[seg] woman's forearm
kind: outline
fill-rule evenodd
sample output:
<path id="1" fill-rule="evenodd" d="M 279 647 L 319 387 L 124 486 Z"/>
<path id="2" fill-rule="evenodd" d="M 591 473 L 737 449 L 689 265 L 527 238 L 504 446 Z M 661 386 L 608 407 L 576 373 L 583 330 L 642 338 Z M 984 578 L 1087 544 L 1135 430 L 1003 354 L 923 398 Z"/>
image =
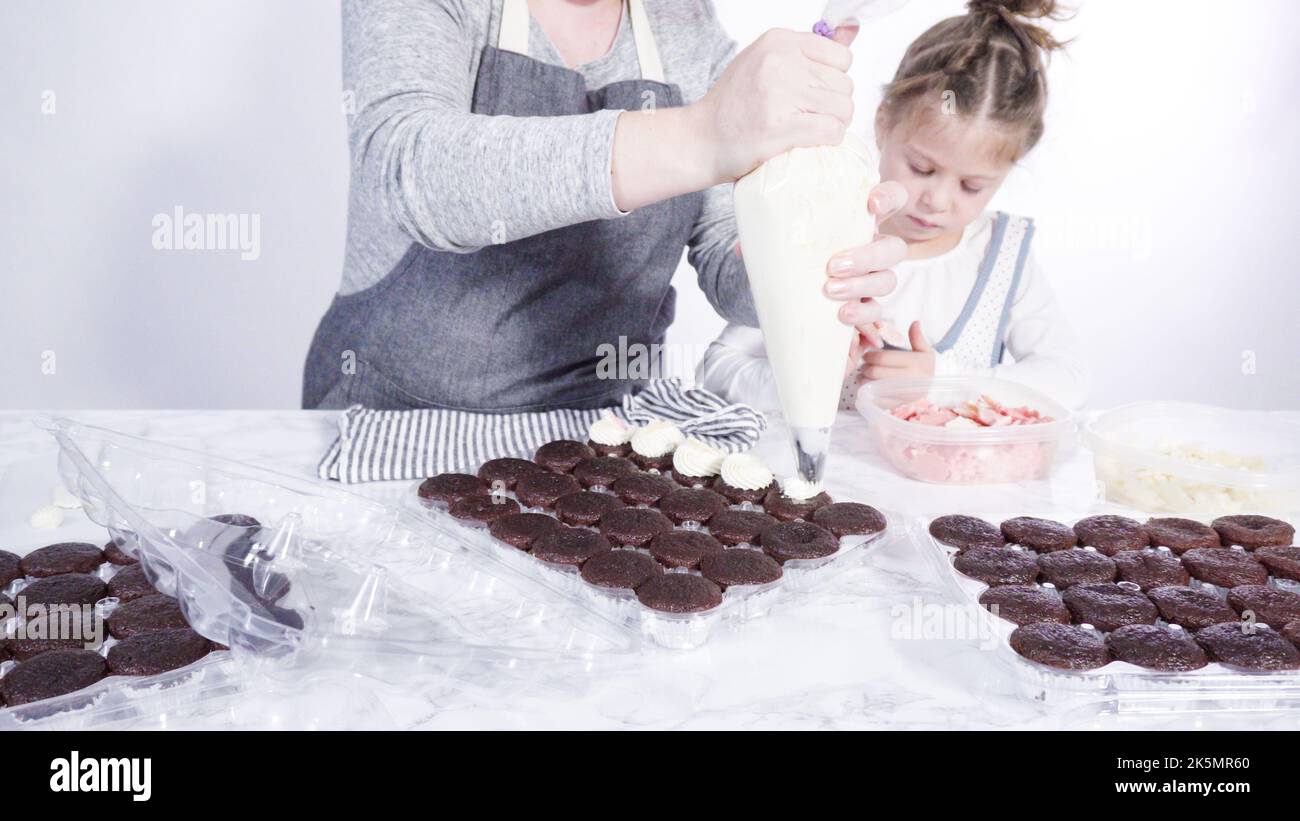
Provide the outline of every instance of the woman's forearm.
<path id="1" fill-rule="evenodd" d="M 717 170 L 703 116 L 697 106 L 627 111 L 620 115 L 615 129 L 610 168 L 615 205 L 623 211 L 629 211 L 682 194 L 702 190 L 724 181 Z"/>

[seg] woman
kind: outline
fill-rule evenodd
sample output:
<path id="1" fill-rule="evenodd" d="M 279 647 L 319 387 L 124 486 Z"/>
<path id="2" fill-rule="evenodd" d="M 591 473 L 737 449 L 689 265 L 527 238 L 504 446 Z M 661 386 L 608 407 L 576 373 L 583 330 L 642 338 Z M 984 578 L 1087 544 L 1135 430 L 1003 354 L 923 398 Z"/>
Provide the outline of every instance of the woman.
<path id="1" fill-rule="evenodd" d="M 350 130 L 353 161 L 347 252 L 342 286 L 314 336 L 305 371 L 303 407 L 454 408 L 498 413 L 612 405 L 637 386 L 634 380 L 599 380 L 596 371 L 601 345 L 660 344 L 675 311 L 671 277 L 684 247 L 712 306 L 730 321 L 756 326 L 731 210 L 730 184 L 764 160 L 794 146 L 839 143 L 852 116 L 849 31 L 837 42 L 814 35 L 773 30 L 736 56 L 707 2 L 679 0 L 345 0 L 344 75 L 356 107 Z M 871 299 L 893 287 L 888 267 L 903 255 L 901 243 L 886 240 L 855 250 L 841 320 L 866 327 L 879 316 Z M 872 194 L 878 214 L 902 206 L 906 193 L 888 186 Z"/>

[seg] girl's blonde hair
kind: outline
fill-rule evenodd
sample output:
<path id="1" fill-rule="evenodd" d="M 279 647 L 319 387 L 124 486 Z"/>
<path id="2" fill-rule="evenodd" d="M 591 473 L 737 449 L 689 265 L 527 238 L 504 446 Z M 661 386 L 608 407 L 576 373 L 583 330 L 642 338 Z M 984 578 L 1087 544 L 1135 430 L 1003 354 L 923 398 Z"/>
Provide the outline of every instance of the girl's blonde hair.
<path id="1" fill-rule="evenodd" d="M 937 111 L 953 113 L 999 125 L 1007 138 L 1000 154 L 1015 162 L 1041 139 L 1048 90 L 1043 65 L 1052 51 L 1065 47 L 1045 29 L 1029 21 L 1039 19 L 1061 19 L 1065 16 L 1055 0 L 969 0 L 967 15 L 945 19 L 931 27 L 909 46 L 891 83 L 885 85 L 881 111 L 890 127 L 910 118 L 920 119 Z"/>

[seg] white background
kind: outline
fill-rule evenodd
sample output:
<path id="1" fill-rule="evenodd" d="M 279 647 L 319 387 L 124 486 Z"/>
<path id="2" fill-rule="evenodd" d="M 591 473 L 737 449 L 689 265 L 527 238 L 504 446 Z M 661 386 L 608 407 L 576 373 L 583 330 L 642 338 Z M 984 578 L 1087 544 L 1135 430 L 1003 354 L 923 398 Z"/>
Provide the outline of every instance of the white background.
<path id="1" fill-rule="evenodd" d="M 340 278 L 346 211 L 347 157 L 341 101 L 338 3 L 325 0 L 117 0 L 7 0 L 0 13 L 0 407 L 296 407 L 306 345 Z M 1051 68 L 1052 99 L 1046 137 L 995 199 L 994 207 L 1035 217 L 1040 227 L 1035 247 L 1088 342 L 1096 374 L 1092 407 L 1161 396 L 1264 409 L 1300 406 L 1300 267 L 1296 263 L 1300 74 L 1294 34 L 1300 27 L 1300 5 L 1288 0 L 1251 0 L 1232 4 L 1173 0 L 1091 0 L 1057 33 L 1078 38 Z M 881 84 L 890 78 L 907 44 L 933 22 L 962 10 L 954 0 L 914 0 L 908 8 L 867 28 L 855 46 L 860 131 L 868 127 Z M 243 263 L 237 251 L 175 252 L 153 250 L 151 219 L 180 205 L 188 211 L 261 214 L 261 258 Z M 819 2 L 719 0 L 716 8 L 727 30 L 743 45 L 772 25 L 806 29 L 820 14 Z M 668 341 L 692 347 L 705 345 L 720 327 L 685 268 L 678 275 L 679 309 Z M 56 373 L 42 374 L 43 354 L 53 351 Z M 46 92 L 54 92 L 55 114 L 41 112 Z"/>

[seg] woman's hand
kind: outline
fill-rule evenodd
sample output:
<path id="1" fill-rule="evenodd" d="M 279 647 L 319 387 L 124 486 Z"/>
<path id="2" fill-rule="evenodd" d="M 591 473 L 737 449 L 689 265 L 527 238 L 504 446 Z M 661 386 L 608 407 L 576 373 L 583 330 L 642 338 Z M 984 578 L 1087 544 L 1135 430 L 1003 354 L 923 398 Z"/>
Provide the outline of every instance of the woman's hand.
<path id="1" fill-rule="evenodd" d="M 765 160 L 797 146 L 839 145 L 853 116 L 853 84 L 846 73 L 853 57 L 845 42 L 833 41 L 816 34 L 777 29 L 768 31 L 736 56 L 706 95 L 690 108 L 700 123 L 702 143 L 706 146 L 717 182 L 739 179 Z"/>
<path id="2" fill-rule="evenodd" d="M 909 340 L 912 350 L 874 350 L 866 352 L 863 357 L 865 365 L 864 375 L 867 379 L 872 380 L 907 377 L 930 377 L 934 375 L 936 359 L 936 353 L 925 337 L 919 322 L 913 322 L 909 328 Z"/>
<path id="3" fill-rule="evenodd" d="M 826 297 L 844 302 L 839 311 L 840 321 L 856 326 L 871 346 L 882 347 L 880 333 L 874 324 L 881 316 L 880 305 L 873 299 L 892 292 L 898 282 L 892 266 L 906 258 L 907 244 L 898 238 L 878 236 L 874 241 L 864 246 L 844 251 L 832 257 L 827 266 L 828 281 L 825 286 Z M 876 217 L 877 226 L 907 204 L 908 194 L 899 182 L 889 181 L 876 186 L 869 196 L 868 209 Z"/>

